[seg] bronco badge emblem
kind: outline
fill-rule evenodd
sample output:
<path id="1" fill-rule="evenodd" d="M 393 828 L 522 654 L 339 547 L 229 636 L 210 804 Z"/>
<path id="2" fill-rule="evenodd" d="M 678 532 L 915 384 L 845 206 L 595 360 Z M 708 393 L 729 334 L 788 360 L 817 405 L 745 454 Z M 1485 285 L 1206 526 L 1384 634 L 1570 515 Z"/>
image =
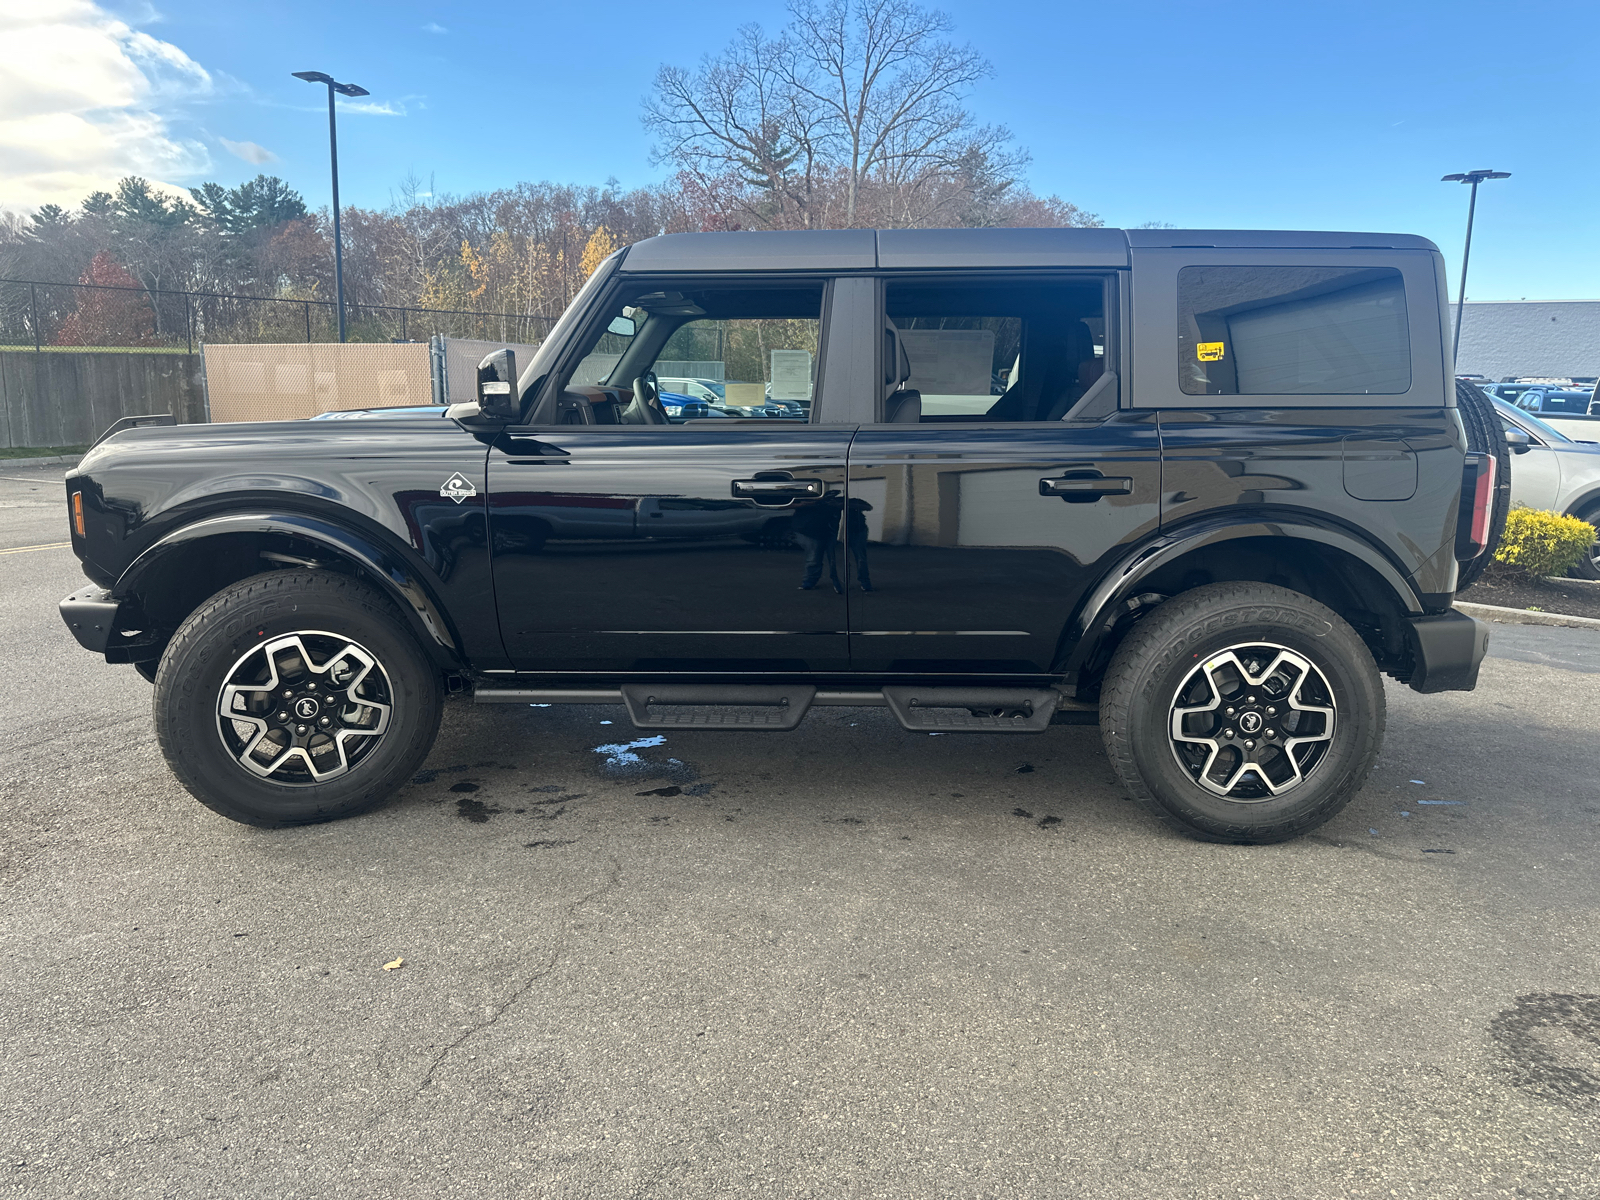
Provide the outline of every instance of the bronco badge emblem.
<path id="1" fill-rule="evenodd" d="M 468 498 L 476 495 L 476 490 L 472 483 L 458 472 L 452 475 L 439 489 L 439 496 L 451 499 L 458 504 Z"/>

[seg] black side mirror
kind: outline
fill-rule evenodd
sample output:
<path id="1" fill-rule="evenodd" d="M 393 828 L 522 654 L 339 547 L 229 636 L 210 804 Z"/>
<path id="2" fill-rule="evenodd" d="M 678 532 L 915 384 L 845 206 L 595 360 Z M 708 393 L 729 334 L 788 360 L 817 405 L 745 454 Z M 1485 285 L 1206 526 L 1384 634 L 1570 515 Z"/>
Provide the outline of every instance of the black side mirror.
<path id="1" fill-rule="evenodd" d="M 496 351 L 483 358 L 477 369 L 477 399 L 480 412 L 483 416 L 497 419 L 514 420 L 520 416 L 520 398 L 517 394 L 517 376 L 514 352 L 508 348 Z"/>
<path id="2" fill-rule="evenodd" d="M 1527 453 L 1531 448 L 1531 438 L 1527 433 L 1519 428 L 1507 428 L 1504 432 L 1504 438 L 1512 453 L 1521 454 Z"/>

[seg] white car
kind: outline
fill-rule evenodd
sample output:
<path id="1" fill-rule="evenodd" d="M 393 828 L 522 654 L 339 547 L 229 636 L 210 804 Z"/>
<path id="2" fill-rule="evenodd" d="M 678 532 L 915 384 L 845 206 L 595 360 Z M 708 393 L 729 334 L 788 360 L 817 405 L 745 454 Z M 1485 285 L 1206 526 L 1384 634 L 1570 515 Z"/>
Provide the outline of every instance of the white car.
<path id="1" fill-rule="evenodd" d="M 1494 401 L 1511 452 L 1511 504 L 1570 515 L 1600 526 L 1600 444 L 1576 441 L 1538 417 L 1498 399 Z M 1600 579 L 1600 543 L 1573 570 L 1583 578 Z"/>

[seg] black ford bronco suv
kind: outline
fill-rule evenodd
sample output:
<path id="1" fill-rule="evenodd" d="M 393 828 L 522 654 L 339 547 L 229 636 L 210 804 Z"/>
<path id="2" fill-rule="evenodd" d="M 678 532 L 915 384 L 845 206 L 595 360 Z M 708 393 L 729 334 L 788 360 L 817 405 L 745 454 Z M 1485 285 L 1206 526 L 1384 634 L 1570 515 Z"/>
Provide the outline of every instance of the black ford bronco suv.
<path id="1" fill-rule="evenodd" d="M 1485 627 L 1452 608 L 1453 594 L 1493 541 L 1505 452 L 1474 388 L 1454 384 L 1440 252 L 1418 236 L 1081 228 L 706 233 L 656 237 L 618 252 L 598 269 L 527 364 L 498 351 L 480 365 L 477 400 L 428 418 L 131 428 L 102 440 L 66 481 L 73 547 L 93 585 L 62 601 L 63 616 L 82 645 L 153 680 L 156 733 L 173 772 L 205 805 L 235 820 L 273 827 L 343 817 L 383 802 L 427 755 L 449 693 L 484 703 L 622 704 L 639 729 L 791 730 L 813 705 L 887 706 L 908 730 L 1001 734 L 1098 721 L 1111 762 L 1131 795 L 1173 826 L 1199 838 L 1252 844 L 1297 836 L 1336 814 L 1368 777 L 1385 732 L 1383 673 L 1422 692 L 1472 689 L 1488 642 Z M 726 405 L 668 419 L 656 375 L 725 380 Z"/>

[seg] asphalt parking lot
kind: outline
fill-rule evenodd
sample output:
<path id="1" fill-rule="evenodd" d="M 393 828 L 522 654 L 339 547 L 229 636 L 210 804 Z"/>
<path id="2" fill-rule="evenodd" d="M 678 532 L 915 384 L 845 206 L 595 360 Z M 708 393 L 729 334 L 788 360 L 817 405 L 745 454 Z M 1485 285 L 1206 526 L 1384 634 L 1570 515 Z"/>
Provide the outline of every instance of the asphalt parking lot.
<path id="1" fill-rule="evenodd" d="M 34 1197 L 1203 1197 L 1572 1196 L 1600 1195 L 1600 783 L 1600 633 L 1497 625 L 1478 692 L 1424 697 L 1390 683 L 1388 743 L 1370 785 L 1318 836 L 1261 849 L 1200 845 L 1160 830 L 1116 791 L 1094 728 L 1057 727 L 1036 738 L 912 736 L 881 710 L 823 710 L 792 735 L 636 734 L 620 710 L 451 707 L 427 767 L 393 806 L 364 818 L 301 830 L 260 832 L 214 817 L 173 783 L 151 735 L 148 684 L 79 650 L 54 612 L 82 575 L 64 542 L 63 470 L 0 462 L 0 1032 L 0 1194 Z"/>

